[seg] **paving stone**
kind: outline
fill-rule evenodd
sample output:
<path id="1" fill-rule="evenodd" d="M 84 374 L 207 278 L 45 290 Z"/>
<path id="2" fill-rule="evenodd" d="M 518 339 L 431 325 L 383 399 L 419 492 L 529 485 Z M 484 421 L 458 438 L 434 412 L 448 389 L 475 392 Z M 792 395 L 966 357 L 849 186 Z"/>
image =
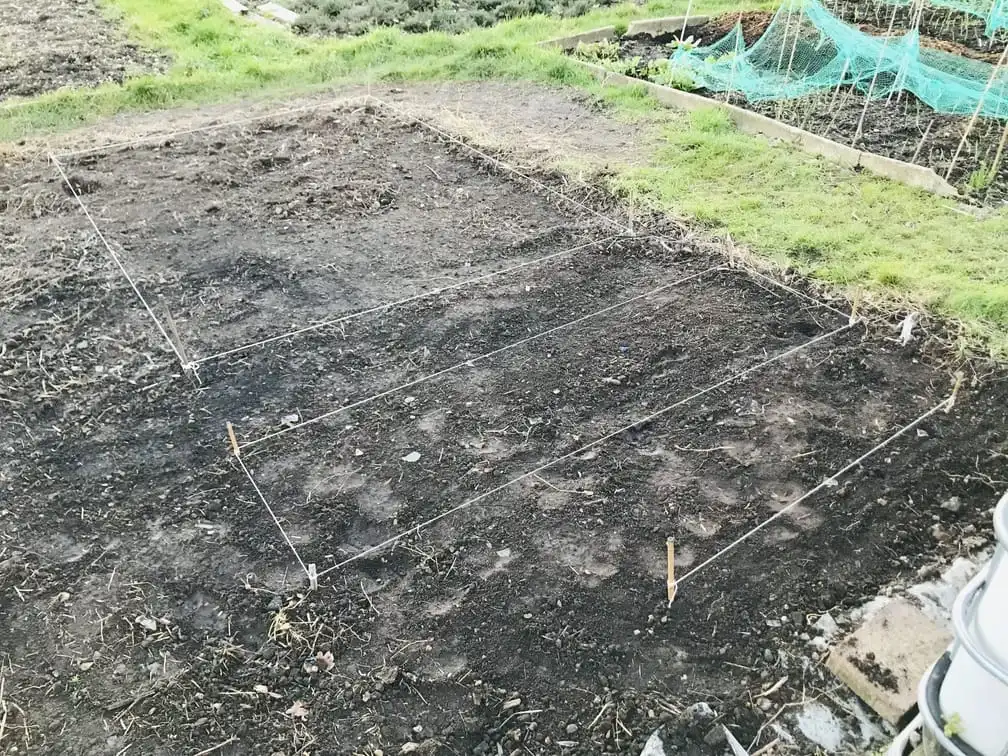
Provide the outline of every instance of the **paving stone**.
<path id="1" fill-rule="evenodd" d="M 291 24 L 297 19 L 298 14 L 275 2 L 268 2 L 258 7 L 259 13 L 279 21 L 286 24 Z"/>
<path id="2" fill-rule="evenodd" d="M 914 706 L 919 681 L 930 666 L 945 650 L 952 639 L 952 634 L 906 600 L 900 599 L 890 602 L 839 643 L 827 659 L 826 666 L 882 718 L 894 725 Z"/>

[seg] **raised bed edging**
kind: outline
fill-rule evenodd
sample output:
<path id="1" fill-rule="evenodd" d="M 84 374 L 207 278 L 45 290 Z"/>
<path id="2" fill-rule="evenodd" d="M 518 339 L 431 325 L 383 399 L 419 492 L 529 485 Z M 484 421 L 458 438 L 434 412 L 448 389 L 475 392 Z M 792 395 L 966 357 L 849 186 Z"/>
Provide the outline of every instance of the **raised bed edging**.
<path id="1" fill-rule="evenodd" d="M 658 36 L 662 34 L 681 31 L 684 26 L 699 26 L 705 24 L 710 20 L 709 16 L 703 15 L 694 15 L 692 16 L 677 16 L 639 20 L 630 23 L 627 30 L 627 36 L 646 34 L 652 36 Z"/>
<path id="2" fill-rule="evenodd" d="M 574 49 L 580 44 L 588 44 L 615 39 L 616 35 L 616 29 L 613 25 L 594 29 L 576 34 L 544 40 L 538 43 L 539 48 L 558 48 L 566 52 Z"/>
<path id="3" fill-rule="evenodd" d="M 709 16 L 699 15 L 677 16 L 640 20 L 631 22 L 627 29 L 626 35 L 646 34 L 654 36 L 669 32 L 680 31 L 684 25 L 691 26 L 706 24 L 709 20 Z M 568 51 L 576 48 L 578 44 L 589 44 L 597 42 L 613 40 L 617 38 L 616 27 L 611 26 L 597 28 L 576 34 L 549 39 L 539 42 L 538 46 L 544 48 L 557 48 Z"/>
<path id="4" fill-rule="evenodd" d="M 572 58 L 573 62 L 585 68 L 603 83 L 621 86 L 642 86 L 663 105 L 689 111 L 703 108 L 717 108 L 725 111 L 738 129 L 744 133 L 760 135 L 796 144 L 806 151 L 826 158 L 850 168 L 861 167 L 875 174 L 945 197 L 957 197 L 958 193 L 955 188 L 929 168 L 859 150 L 830 140 L 760 114 L 698 95 L 618 73 L 592 63 Z"/>

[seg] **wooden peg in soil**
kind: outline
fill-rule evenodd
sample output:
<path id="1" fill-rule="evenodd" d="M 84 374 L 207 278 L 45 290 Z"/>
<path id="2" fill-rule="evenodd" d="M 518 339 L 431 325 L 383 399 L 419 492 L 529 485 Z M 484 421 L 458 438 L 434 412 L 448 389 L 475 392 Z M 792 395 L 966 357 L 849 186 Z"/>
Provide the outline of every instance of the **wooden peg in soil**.
<path id="1" fill-rule="evenodd" d="M 851 307 L 851 313 L 849 319 L 849 324 L 852 325 L 858 321 L 858 313 L 860 308 L 862 297 L 862 291 L 860 287 L 855 289 Z"/>
<path id="2" fill-rule="evenodd" d="M 670 537 L 667 540 L 667 597 L 669 605 L 673 604 L 677 591 L 677 585 L 674 573 L 674 564 L 675 560 L 674 553 L 674 538 Z"/>
<path id="3" fill-rule="evenodd" d="M 955 381 L 952 392 L 945 406 L 944 411 L 946 414 L 950 412 L 954 406 L 956 401 L 957 395 L 964 378 L 964 375 L 962 371 L 957 371 L 955 374 Z"/>
<path id="4" fill-rule="evenodd" d="M 232 447 L 233 453 L 236 458 L 240 458 L 240 450 L 232 424 L 228 421 L 226 425 L 229 438 Z"/>
<path id="5" fill-rule="evenodd" d="M 317 569 L 315 563 L 309 563 L 307 567 L 309 583 L 309 590 L 317 590 L 318 586 L 318 578 Z"/>

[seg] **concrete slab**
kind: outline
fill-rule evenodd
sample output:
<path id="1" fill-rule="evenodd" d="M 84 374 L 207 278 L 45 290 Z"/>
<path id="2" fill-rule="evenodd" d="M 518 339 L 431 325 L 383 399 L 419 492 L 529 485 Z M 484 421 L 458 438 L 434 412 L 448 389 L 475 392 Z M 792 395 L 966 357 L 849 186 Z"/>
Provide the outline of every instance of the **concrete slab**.
<path id="1" fill-rule="evenodd" d="M 288 25 L 293 23 L 297 19 L 298 14 L 275 2 L 268 2 L 258 7 L 258 12 L 262 15 Z"/>
<path id="2" fill-rule="evenodd" d="M 549 39 L 539 42 L 538 46 L 542 48 L 556 48 L 566 51 L 574 50 L 579 44 L 587 44 L 604 41 L 609 41 L 616 38 L 616 30 L 614 26 L 602 27 L 571 35 Z"/>
<path id="3" fill-rule="evenodd" d="M 705 24 L 709 21 L 709 16 L 697 15 L 695 16 L 675 16 L 634 21 L 629 24 L 627 32 L 628 37 L 639 34 L 646 34 L 652 36 L 657 36 L 672 32 L 680 32 L 683 27 L 698 26 Z"/>
<path id="4" fill-rule="evenodd" d="M 223 5 L 232 12 L 237 15 L 245 15 L 248 11 L 247 6 L 237 0 L 222 0 Z"/>
<path id="5" fill-rule="evenodd" d="M 951 633 L 906 600 L 898 599 L 889 603 L 836 646 L 826 661 L 826 666 L 880 716 L 892 724 L 896 725 L 915 704 L 918 683 L 931 664 L 944 652 L 952 639 Z"/>

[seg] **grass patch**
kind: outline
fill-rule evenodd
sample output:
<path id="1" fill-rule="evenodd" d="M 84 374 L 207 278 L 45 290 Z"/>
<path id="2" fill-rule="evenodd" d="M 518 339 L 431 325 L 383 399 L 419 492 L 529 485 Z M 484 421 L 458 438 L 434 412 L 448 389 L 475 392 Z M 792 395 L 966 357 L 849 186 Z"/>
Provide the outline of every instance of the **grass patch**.
<path id="1" fill-rule="evenodd" d="M 981 219 L 966 216 L 952 207 L 952 203 L 868 174 L 856 175 L 795 149 L 774 147 L 765 141 L 737 133 L 722 110 L 699 110 L 664 127 L 664 144 L 650 166 L 627 170 L 614 181 L 616 190 L 647 197 L 653 206 L 682 215 L 695 217 L 714 230 L 730 233 L 767 257 L 839 287 L 864 286 L 895 300 L 917 302 L 937 314 L 965 321 L 970 336 L 986 341 L 1000 356 L 1008 355 L 1008 215 L 1001 213 Z"/>
<path id="2" fill-rule="evenodd" d="M 684 13 L 686 2 L 652 0 L 644 6 L 622 5 L 597 9 L 580 18 L 535 17 L 515 19 L 458 34 L 435 31 L 412 35 L 395 28 L 379 28 L 357 37 L 336 39 L 302 36 L 236 19 L 215 0 L 107 0 L 111 12 L 121 16 L 135 42 L 169 52 L 175 61 L 166 75 L 136 77 L 120 85 L 57 92 L 0 106 L 0 141 L 12 141 L 66 129 L 118 113 L 221 101 L 262 92 L 293 94 L 340 83 L 504 78 L 575 87 L 607 105 L 618 117 L 662 129 L 662 146 L 645 166 L 613 165 L 612 187 L 633 197 L 635 206 L 646 204 L 731 234 L 758 253 L 837 286 L 863 285 L 891 297 L 928 306 L 935 313 L 963 320 L 971 334 L 980 334 L 997 353 L 1008 356 L 1008 215 L 1001 213 L 980 220 L 955 211 L 951 201 L 866 175 L 857 175 L 804 153 L 737 133 L 722 111 L 714 108 L 685 115 L 664 111 L 643 88 L 605 88 L 561 52 L 536 48 L 539 40 L 605 25 L 624 27 L 633 18 Z M 739 7 L 733 0 L 706 0 L 693 6 L 696 13 L 714 14 Z M 982 187 L 987 177 L 979 175 L 970 182 Z M 746 7 L 768 7 L 770 3 L 757 0 Z"/>

